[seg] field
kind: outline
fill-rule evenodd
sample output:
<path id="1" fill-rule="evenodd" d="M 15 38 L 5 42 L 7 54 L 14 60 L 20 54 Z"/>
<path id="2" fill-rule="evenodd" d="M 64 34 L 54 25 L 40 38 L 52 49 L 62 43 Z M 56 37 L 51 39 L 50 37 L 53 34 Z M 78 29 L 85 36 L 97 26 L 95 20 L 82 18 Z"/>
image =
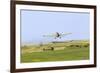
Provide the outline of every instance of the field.
<path id="1" fill-rule="evenodd" d="M 71 40 L 73 41 L 68 41 L 58 42 L 54 41 L 56 42 L 52 42 L 45 44 L 33 45 L 35 44 L 31 45 L 25 45 L 21 47 L 21 62 L 24 63 L 37 62 L 41 62 L 56 61 L 64 61 L 79 60 L 85 60 L 89 59 L 89 41 L 87 40 Z"/>

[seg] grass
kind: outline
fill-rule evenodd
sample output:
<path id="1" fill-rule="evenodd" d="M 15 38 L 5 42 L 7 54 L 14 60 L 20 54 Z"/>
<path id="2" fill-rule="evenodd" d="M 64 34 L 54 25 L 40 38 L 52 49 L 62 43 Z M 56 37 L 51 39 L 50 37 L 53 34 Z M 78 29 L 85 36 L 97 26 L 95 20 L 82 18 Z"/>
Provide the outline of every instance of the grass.
<path id="1" fill-rule="evenodd" d="M 56 50 L 52 51 L 51 50 L 45 51 L 31 52 L 29 52 L 21 53 L 21 62 L 24 63 L 37 62 L 41 62 L 56 61 L 62 61 L 77 60 L 85 60 L 89 59 L 89 47 L 80 47 L 82 48 L 78 47 L 72 46 L 74 47 L 65 46 L 64 49 L 60 50 Z M 57 48 L 59 48 L 58 46 Z M 35 48 L 36 50 L 36 47 Z"/>

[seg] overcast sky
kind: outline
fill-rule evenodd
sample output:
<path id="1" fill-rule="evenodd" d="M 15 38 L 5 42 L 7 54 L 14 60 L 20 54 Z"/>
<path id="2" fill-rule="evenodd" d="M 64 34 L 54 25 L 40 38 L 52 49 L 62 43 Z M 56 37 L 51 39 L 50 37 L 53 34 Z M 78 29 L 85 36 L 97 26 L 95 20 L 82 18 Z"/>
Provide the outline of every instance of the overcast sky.
<path id="1" fill-rule="evenodd" d="M 89 39 L 89 21 L 90 23 L 89 19 L 90 15 L 89 13 L 82 13 L 76 12 L 78 13 L 68 12 L 60 12 L 40 11 L 25 10 L 21 10 L 21 41 L 22 43 L 31 42 L 38 43 L 48 41 L 54 41 L 55 39 L 51 37 L 43 37 L 43 35 L 48 35 L 52 34 L 51 35 L 56 32 L 63 33 L 61 32 L 66 33 L 73 33 L 71 34 L 66 36 L 61 39 L 56 39 L 56 41 L 68 40 L 72 40 Z"/>

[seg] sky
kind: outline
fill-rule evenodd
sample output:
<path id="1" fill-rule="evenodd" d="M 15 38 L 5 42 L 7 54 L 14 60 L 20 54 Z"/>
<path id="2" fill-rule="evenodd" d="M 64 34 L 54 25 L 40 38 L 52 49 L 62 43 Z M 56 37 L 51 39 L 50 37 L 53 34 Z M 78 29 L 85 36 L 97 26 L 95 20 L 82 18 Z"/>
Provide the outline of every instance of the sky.
<path id="1" fill-rule="evenodd" d="M 86 13 L 74 12 L 63 12 L 57 11 L 59 12 L 47 11 L 41 11 L 37 10 L 39 11 L 33 10 L 21 10 L 21 43 L 37 43 L 44 42 L 57 41 L 72 40 L 82 40 L 89 39 L 89 30 L 90 14 L 85 12 Z M 65 36 L 60 39 L 55 39 L 52 37 L 43 37 L 43 35 L 51 35 L 55 33 L 55 32 L 64 33 L 73 33 L 69 35 L 67 35 Z"/>

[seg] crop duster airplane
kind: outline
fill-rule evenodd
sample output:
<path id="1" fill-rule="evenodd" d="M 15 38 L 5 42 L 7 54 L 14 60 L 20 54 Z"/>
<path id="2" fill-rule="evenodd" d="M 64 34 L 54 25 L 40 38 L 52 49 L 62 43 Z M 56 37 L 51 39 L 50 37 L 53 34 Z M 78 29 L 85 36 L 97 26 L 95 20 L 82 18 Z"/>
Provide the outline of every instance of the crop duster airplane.
<path id="1" fill-rule="evenodd" d="M 54 37 L 55 39 L 60 38 L 60 39 L 65 36 L 73 33 L 60 33 L 56 32 L 56 33 L 49 35 L 43 35 L 43 37 Z"/>

